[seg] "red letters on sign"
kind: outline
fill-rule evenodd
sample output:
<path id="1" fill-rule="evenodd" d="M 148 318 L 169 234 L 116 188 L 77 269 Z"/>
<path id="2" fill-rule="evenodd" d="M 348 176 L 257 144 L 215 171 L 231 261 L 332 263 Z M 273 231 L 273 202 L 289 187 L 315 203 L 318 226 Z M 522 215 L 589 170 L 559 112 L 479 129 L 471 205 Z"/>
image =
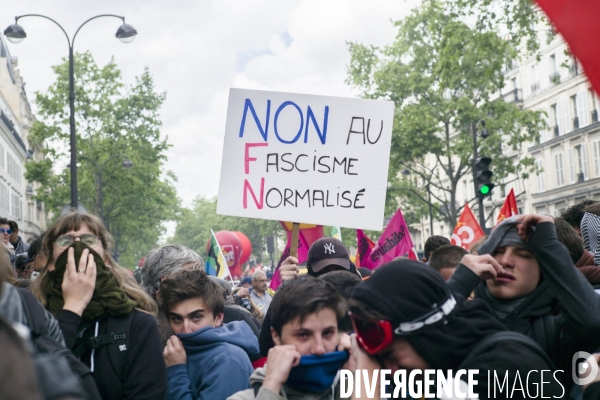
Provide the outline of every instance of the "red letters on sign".
<path id="1" fill-rule="evenodd" d="M 256 161 L 257 159 L 249 156 L 249 148 L 252 147 L 257 147 L 268 146 L 268 143 L 246 143 L 245 146 L 245 174 L 249 174 L 249 162 L 252 161 Z M 245 197 L 245 193 L 244 191 L 244 195 Z M 261 197 L 262 199 L 262 195 L 261 193 Z"/>
<path id="2" fill-rule="evenodd" d="M 247 179 L 244 180 L 243 195 L 243 208 L 246 209 L 247 207 L 247 194 L 249 190 L 253 198 L 256 206 L 259 210 L 263 208 L 264 200 L 264 178 L 261 178 L 260 190 L 260 194 L 259 198 L 260 200 L 257 199 L 255 193 L 249 183 Z"/>

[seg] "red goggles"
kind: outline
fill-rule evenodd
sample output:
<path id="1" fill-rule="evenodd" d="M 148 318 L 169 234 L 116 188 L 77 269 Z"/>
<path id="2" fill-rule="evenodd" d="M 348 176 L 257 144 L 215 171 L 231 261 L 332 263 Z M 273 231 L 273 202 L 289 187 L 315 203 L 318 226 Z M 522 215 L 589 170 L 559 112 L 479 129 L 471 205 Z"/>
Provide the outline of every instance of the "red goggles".
<path id="1" fill-rule="evenodd" d="M 349 314 L 356 334 L 358 343 L 368 354 L 373 355 L 379 352 L 388 346 L 393 343 L 393 335 L 391 321 L 383 320 L 376 320 L 366 319 L 350 312 Z"/>

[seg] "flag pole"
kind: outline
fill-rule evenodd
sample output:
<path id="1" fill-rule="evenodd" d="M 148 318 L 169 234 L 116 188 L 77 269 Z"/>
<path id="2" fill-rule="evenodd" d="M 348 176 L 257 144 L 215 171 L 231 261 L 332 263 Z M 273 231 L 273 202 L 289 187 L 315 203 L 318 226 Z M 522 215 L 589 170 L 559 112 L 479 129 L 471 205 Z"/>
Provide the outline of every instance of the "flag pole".
<path id="1" fill-rule="evenodd" d="M 231 283 L 233 289 L 234 285 L 233 279 L 231 275 L 230 270 L 226 262 L 226 260 L 222 252 L 221 246 L 220 245 L 212 229 L 211 230 L 211 234 L 217 244 L 217 245 L 219 252 L 220 255 L 222 259 L 225 264 L 223 267 L 224 269 L 225 267 Z"/>
<path id="2" fill-rule="evenodd" d="M 298 256 L 298 248 L 299 228 L 300 224 L 295 222 L 294 222 L 292 226 L 291 238 L 290 249 L 290 256 L 297 258 Z"/>

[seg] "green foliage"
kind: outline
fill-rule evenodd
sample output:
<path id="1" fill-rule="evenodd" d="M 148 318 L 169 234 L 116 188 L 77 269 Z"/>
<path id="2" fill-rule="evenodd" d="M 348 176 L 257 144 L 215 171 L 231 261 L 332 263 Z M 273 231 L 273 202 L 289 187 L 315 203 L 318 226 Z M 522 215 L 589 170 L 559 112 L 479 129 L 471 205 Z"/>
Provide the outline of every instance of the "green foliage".
<path id="1" fill-rule="evenodd" d="M 539 42 L 536 27 L 542 23 L 548 25 L 548 21 L 533 0 L 445 0 L 446 10 L 462 18 L 475 20 L 474 28 L 480 31 L 492 31 L 501 32 L 516 46 L 523 47 L 530 55 L 539 50 Z M 556 34 L 548 26 L 549 40 Z"/>
<path id="2" fill-rule="evenodd" d="M 75 82 L 75 115 L 77 139 L 79 200 L 92 212 L 102 217 L 115 240 L 115 252 L 121 256 L 120 260 L 123 265 L 131 267 L 155 244 L 163 230 L 162 222 L 176 219 L 179 203 L 173 183 L 176 179 L 171 172 L 163 172 L 168 142 L 160 134 L 159 110 L 165 99 L 165 93 L 156 93 L 151 75 L 148 69 L 138 76 L 134 85 L 126 88 L 121 81 L 121 72 L 113 61 L 102 67 L 95 63 L 90 53 L 75 54 L 74 62 Z M 70 152 L 69 139 L 68 60 L 53 68 L 57 80 L 44 93 L 36 93 L 35 101 L 38 108 L 38 118 L 31 130 L 31 140 L 43 150 L 45 157 L 43 161 L 28 161 L 26 179 L 41 183 L 37 198 L 46 204 L 46 208 L 55 219 L 64 205 L 70 203 L 70 173 L 66 165 Z M 127 159 L 134 164 L 131 168 L 125 168 L 123 163 Z M 103 196 L 102 208 L 99 200 L 101 187 Z"/>
<path id="3" fill-rule="evenodd" d="M 191 207 L 183 209 L 173 238 L 168 242 L 182 244 L 192 249 L 205 257 L 206 253 L 206 246 L 210 237 L 211 228 L 215 233 L 221 230 L 239 231 L 245 234 L 252 243 L 253 253 L 259 260 L 265 260 L 269 257 L 266 251 L 266 237 L 276 235 L 282 240 L 286 240 L 283 229 L 277 221 L 264 220 L 220 215 L 216 213 L 217 198 L 207 199 L 200 196 L 195 199 Z M 280 253 L 274 255 L 274 263 L 278 261 Z"/>
<path id="4" fill-rule="evenodd" d="M 516 53 L 511 43 L 504 40 L 491 29 L 483 31 L 471 28 L 454 13 L 450 12 L 438 1 L 426 0 L 421 7 L 403 20 L 396 22 L 398 33 L 393 43 L 381 49 L 354 43 L 349 44 L 351 60 L 348 70 L 348 83 L 360 89 L 363 97 L 392 100 L 396 103 L 389 176 L 390 186 L 396 190 L 388 191 L 389 212 L 400 203 L 408 219 L 413 221 L 428 212 L 429 191 L 434 214 L 441 216 L 453 227 L 462 206 L 457 204 L 456 193 L 460 180 L 470 176 L 473 147 L 473 131 L 480 120 L 484 120 L 491 137 L 479 140 L 479 153 L 493 158 L 494 181 L 499 182 L 510 174 L 524 175 L 533 168 L 533 160 L 528 158 L 515 162 L 513 154 L 519 151 L 524 143 L 534 141 L 544 126 L 541 112 L 521 110 L 516 104 L 505 102 L 498 94 L 504 86 L 503 66 L 512 62 Z M 407 170 L 410 174 L 400 176 L 399 171 Z"/>

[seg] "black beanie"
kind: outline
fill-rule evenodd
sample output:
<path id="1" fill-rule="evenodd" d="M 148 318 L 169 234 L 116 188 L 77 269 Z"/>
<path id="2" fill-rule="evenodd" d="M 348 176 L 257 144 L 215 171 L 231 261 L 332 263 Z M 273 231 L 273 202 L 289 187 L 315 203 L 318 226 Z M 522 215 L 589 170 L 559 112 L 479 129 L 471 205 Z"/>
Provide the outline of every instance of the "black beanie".
<path id="1" fill-rule="evenodd" d="M 490 334 L 506 329 L 497 321 L 483 302 L 479 301 L 468 302 L 459 295 L 452 296 L 448 287 L 439 273 L 425 265 L 415 261 L 403 259 L 393 261 L 377 269 L 370 278 L 355 287 L 351 297 L 366 304 L 391 322 L 395 338 L 405 338 L 433 369 L 454 369 L 458 366 L 477 342 Z M 433 318 L 427 323 L 420 324 L 435 314 L 438 318 Z M 416 320 L 421 322 L 415 324 L 405 324 Z M 402 325 L 408 325 L 408 329 L 400 329 Z"/>
<path id="2" fill-rule="evenodd" d="M 398 260 L 387 264 L 377 269 L 370 278 L 357 286 L 354 290 L 352 297 L 368 304 L 392 322 L 396 334 L 405 335 L 443 323 L 447 319 L 447 314 L 432 324 L 424 325 L 420 328 L 414 327 L 402 330 L 398 329 L 400 324 L 418 320 L 438 309 L 445 304 L 444 310 L 450 315 L 453 310 L 454 302 L 449 290 L 440 274 L 436 271 L 416 261 L 408 260 Z"/>

